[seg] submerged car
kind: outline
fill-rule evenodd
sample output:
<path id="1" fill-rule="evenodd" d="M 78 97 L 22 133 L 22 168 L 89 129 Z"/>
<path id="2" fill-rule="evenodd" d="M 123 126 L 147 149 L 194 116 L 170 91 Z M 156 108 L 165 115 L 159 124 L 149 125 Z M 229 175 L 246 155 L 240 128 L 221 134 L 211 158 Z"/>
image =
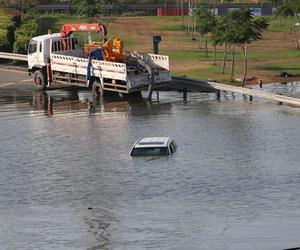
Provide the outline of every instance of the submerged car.
<path id="1" fill-rule="evenodd" d="M 152 156 L 169 155 L 173 154 L 176 151 L 177 147 L 174 139 L 170 137 L 141 137 L 136 141 L 131 150 L 130 155 L 131 156 Z"/>

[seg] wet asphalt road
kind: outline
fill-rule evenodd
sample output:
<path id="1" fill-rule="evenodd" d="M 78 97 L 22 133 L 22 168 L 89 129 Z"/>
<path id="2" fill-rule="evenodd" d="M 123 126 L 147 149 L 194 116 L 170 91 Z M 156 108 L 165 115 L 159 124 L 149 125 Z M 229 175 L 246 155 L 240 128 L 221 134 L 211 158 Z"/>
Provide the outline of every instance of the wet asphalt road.
<path id="1" fill-rule="evenodd" d="M 32 80 L 28 74 L 28 72 L 21 68 L 15 68 L 3 66 L 0 66 L 0 93 L 14 91 L 31 91 L 35 88 L 34 87 Z"/>

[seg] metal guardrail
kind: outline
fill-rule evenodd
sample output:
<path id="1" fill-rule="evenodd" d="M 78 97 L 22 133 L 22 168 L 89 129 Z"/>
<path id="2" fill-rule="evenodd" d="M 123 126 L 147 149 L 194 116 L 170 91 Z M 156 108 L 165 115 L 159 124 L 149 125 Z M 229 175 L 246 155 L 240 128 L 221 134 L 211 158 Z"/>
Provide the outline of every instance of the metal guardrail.
<path id="1" fill-rule="evenodd" d="M 28 59 L 27 55 L 22 54 L 8 53 L 4 52 L 0 52 L 0 59 L 8 59 L 13 60 L 24 61 L 28 61 Z"/>
<path id="2" fill-rule="evenodd" d="M 252 89 L 239 87 L 228 85 L 217 83 L 212 82 L 208 82 L 208 84 L 209 84 L 216 89 L 221 91 L 225 91 L 243 94 L 246 95 L 253 96 L 278 102 L 281 103 L 285 103 L 291 105 L 299 106 L 300 108 L 300 99 L 271 93 L 258 90 L 254 90 Z"/>
<path id="3" fill-rule="evenodd" d="M 261 98 L 291 105 L 298 106 L 300 107 L 300 99 L 271 93 L 262 91 L 260 90 L 255 90 L 247 88 L 238 87 L 230 85 L 222 84 L 213 82 L 205 81 L 194 80 L 183 77 L 172 77 L 172 81 L 179 83 L 188 87 L 192 85 L 195 90 L 197 86 L 200 91 L 203 89 L 207 89 L 215 90 L 215 92 L 220 91 L 224 91 L 228 92 L 237 93 L 254 97 L 258 97 Z"/>

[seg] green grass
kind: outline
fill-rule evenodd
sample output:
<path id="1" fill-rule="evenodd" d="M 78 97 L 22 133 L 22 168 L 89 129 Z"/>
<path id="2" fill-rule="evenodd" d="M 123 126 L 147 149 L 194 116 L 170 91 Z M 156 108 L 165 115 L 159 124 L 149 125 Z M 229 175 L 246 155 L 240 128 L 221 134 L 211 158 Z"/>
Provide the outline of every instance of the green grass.
<path id="1" fill-rule="evenodd" d="M 272 17 L 268 19 L 270 20 L 268 30 L 273 31 L 289 31 L 289 27 L 290 23 L 289 19 L 283 20 L 281 22 L 280 18 L 278 18 Z M 293 20 L 292 23 L 294 22 Z"/>
<path id="2" fill-rule="evenodd" d="M 181 17 L 177 16 L 145 16 L 147 17 L 143 17 L 146 19 L 156 21 L 172 22 L 177 21 L 181 21 Z"/>
<path id="3" fill-rule="evenodd" d="M 248 57 L 247 55 L 248 60 L 253 61 L 269 60 L 282 59 L 296 59 L 300 58 L 300 50 L 280 50 L 269 52 L 271 51 L 254 51 L 248 50 Z M 213 53 L 211 49 L 209 49 L 208 58 L 205 55 L 204 49 L 193 49 L 195 50 L 179 51 L 172 51 L 164 50 L 165 54 L 169 55 L 171 59 L 176 60 L 196 60 L 209 61 L 212 59 Z M 242 61 L 243 59 L 243 55 L 240 49 L 236 51 L 236 60 L 238 61 Z M 217 60 L 223 60 L 223 51 L 222 49 L 218 49 L 216 53 L 217 57 Z M 228 51 L 227 58 L 230 59 L 231 55 Z"/>
<path id="4" fill-rule="evenodd" d="M 199 60 L 201 57 L 202 52 L 196 50 L 176 51 L 169 50 L 165 50 L 160 52 L 169 56 L 171 60 Z"/>
<path id="5" fill-rule="evenodd" d="M 164 21 L 167 25 L 161 25 L 158 30 L 167 31 L 183 31 L 188 28 L 186 26 L 187 21 L 186 16 L 184 20 L 184 25 L 181 25 L 181 16 L 175 17 L 177 16 L 160 17 L 154 16 L 156 17 L 145 17 L 145 19 L 150 19 L 154 21 Z M 283 20 L 282 23 L 278 17 L 277 19 L 273 16 L 266 16 L 268 17 L 263 17 L 268 20 L 269 26 L 268 25 L 268 30 L 273 31 L 289 31 L 289 20 Z M 174 21 L 177 21 L 180 25 L 174 25 Z M 172 22 L 171 26 L 167 24 L 168 22 Z M 256 18 L 261 18 L 259 17 L 253 17 Z M 299 22 L 299 21 L 300 20 L 296 21 Z M 221 17 L 216 17 L 219 18 Z"/>
<path id="6" fill-rule="evenodd" d="M 212 65 L 207 68 L 202 68 L 190 70 L 181 71 L 177 71 L 173 73 L 174 75 L 178 76 L 182 76 L 184 75 L 190 77 L 188 78 L 197 79 L 204 79 L 217 80 L 223 82 L 229 82 L 229 77 L 230 71 L 229 64 L 227 67 L 224 74 L 221 73 L 221 69 L 220 65 Z M 236 78 L 240 77 L 244 69 L 237 67 L 235 69 L 235 74 Z"/>
<path id="7" fill-rule="evenodd" d="M 249 50 L 248 53 L 248 59 L 251 60 L 263 60 L 261 59 L 269 60 L 281 58 L 279 59 L 290 59 L 299 58 L 300 56 L 300 50 L 296 50 L 296 49 L 294 50 L 284 50 L 268 51 L 253 51 Z"/>
<path id="8" fill-rule="evenodd" d="M 300 64 L 298 59 L 300 56 L 300 51 L 293 50 L 287 51 L 281 50 L 283 51 L 265 52 L 257 52 L 249 53 L 248 58 L 249 61 L 257 61 L 258 65 L 252 69 L 259 70 L 273 71 L 274 75 L 282 72 L 286 72 L 294 74 L 300 74 Z M 221 74 L 221 67 L 223 60 L 223 54 L 221 50 L 217 54 L 217 65 L 213 65 L 207 68 L 200 68 L 196 70 L 190 70 L 174 72 L 177 75 L 186 75 L 189 77 L 196 79 L 213 79 L 218 80 L 224 82 L 228 82 L 229 74 L 229 68 L 231 57 L 228 53 L 227 60 L 227 66 L 225 74 Z M 171 61 L 180 60 L 193 62 L 197 61 L 201 66 L 201 62 L 212 62 L 212 52 L 209 53 L 209 58 L 205 58 L 204 51 L 164 51 L 166 55 L 169 55 Z M 238 52 L 236 56 L 236 63 L 240 62 L 240 65 L 235 64 L 235 72 L 236 78 L 241 76 L 243 72 L 243 56 L 241 52 Z M 260 64 L 263 60 L 263 59 L 272 61 L 270 63 Z M 284 60 L 289 62 L 275 63 L 276 59 Z"/>
<path id="9" fill-rule="evenodd" d="M 258 68 L 262 70 L 266 70 L 275 71 L 279 73 L 284 72 L 286 72 L 294 74 L 300 74 L 300 66 L 299 62 L 287 62 L 283 63 L 272 63 L 261 65 Z"/>
<path id="10" fill-rule="evenodd" d="M 199 43 L 199 41 L 197 40 L 192 40 L 192 37 L 186 34 L 184 35 L 186 36 L 178 36 L 174 35 L 173 37 L 168 37 L 168 41 L 167 39 L 166 41 L 167 37 L 166 39 L 163 35 L 162 38 L 162 43 L 167 42 L 171 42 L 178 45 L 182 44 L 183 45 L 193 45 L 193 47 L 197 48 Z"/>
<path id="11" fill-rule="evenodd" d="M 162 31 L 185 31 L 186 29 L 187 28 L 183 25 L 163 25 L 159 26 L 157 30 Z"/>
<path id="12" fill-rule="evenodd" d="M 196 60 L 201 61 L 211 61 L 213 56 L 213 55 L 212 51 L 209 51 L 208 56 L 207 58 L 205 55 L 205 54 L 204 50 L 195 49 L 193 50 L 178 50 L 174 51 L 170 50 L 162 50 L 161 53 L 163 53 L 169 56 L 171 60 L 196 61 Z M 217 60 L 222 60 L 223 58 L 223 54 L 221 51 L 217 51 L 216 56 L 217 56 Z"/>

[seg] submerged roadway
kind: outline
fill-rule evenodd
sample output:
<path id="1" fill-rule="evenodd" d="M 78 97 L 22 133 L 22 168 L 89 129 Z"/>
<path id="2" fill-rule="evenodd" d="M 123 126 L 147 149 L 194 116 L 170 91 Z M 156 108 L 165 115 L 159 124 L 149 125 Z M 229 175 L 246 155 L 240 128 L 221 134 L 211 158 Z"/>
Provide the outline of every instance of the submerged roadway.
<path id="1" fill-rule="evenodd" d="M 16 67 L 0 66 L 0 93 L 4 92 L 17 91 L 15 90 L 24 91 L 30 91 L 34 90 L 34 86 L 32 80 L 28 74 L 28 73 L 25 68 L 20 67 Z"/>

